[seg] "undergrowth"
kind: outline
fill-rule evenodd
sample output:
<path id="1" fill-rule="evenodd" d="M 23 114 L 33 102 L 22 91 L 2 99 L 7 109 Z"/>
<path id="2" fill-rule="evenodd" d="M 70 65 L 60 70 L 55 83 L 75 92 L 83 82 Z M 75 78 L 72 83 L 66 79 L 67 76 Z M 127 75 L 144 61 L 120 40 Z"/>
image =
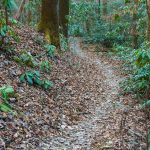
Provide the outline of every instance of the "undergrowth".
<path id="1" fill-rule="evenodd" d="M 21 75 L 20 78 L 21 83 L 25 82 L 31 86 L 34 86 L 39 87 L 45 90 L 47 90 L 51 89 L 54 85 L 54 83 L 46 78 L 45 78 L 43 74 L 45 73 L 50 74 L 52 70 L 52 64 L 49 62 L 52 62 L 56 54 L 56 48 L 54 45 L 48 44 L 44 41 L 40 39 L 35 39 L 37 43 L 39 43 L 43 48 L 43 52 L 44 54 L 38 56 L 34 56 L 31 54 L 29 48 L 27 51 L 26 49 L 21 51 L 16 50 L 15 47 L 12 46 L 14 41 L 16 42 L 20 42 L 20 40 L 15 31 L 15 25 L 19 25 L 19 24 L 16 20 L 11 18 L 9 16 L 16 5 L 14 0 L 10 1 L 3 0 L 3 6 L 5 9 L 0 10 L 0 55 L 3 54 L 7 57 L 9 51 L 9 59 L 16 62 L 20 68 L 21 66 L 24 71 Z M 5 85 L 0 88 L 0 111 L 6 112 L 10 112 L 15 114 L 15 108 L 13 108 L 10 102 L 9 103 L 10 98 L 15 96 L 15 91 L 16 89 L 10 85 Z M 39 59 L 38 58 L 42 56 L 43 56 L 47 59 L 43 61 Z M 66 47 L 65 43 L 63 43 L 64 48 Z M 32 5 L 36 3 L 34 2 L 33 1 Z M 64 42 L 63 39 L 62 42 Z M 25 6 L 28 7 L 30 6 Z"/>

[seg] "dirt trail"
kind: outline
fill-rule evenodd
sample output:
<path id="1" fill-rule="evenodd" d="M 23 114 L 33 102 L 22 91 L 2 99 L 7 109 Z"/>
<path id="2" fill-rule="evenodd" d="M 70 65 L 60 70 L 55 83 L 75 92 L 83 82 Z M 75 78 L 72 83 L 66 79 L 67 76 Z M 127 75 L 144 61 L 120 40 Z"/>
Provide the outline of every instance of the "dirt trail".
<path id="1" fill-rule="evenodd" d="M 138 139 L 134 132 L 139 133 L 139 130 L 135 129 L 132 130 L 134 135 L 130 133 L 130 129 L 127 123 L 126 124 L 127 128 L 125 132 L 129 134 L 125 142 L 122 137 L 124 136 L 123 130 L 121 126 L 125 126 L 125 118 L 128 119 L 126 116 L 124 119 L 123 115 L 126 110 L 123 103 L 124 98 L 119 96 L 118 97 L 119 91 L 119 83 L 122 79 L 114 70 L 114 66 L 106 61 L 108 60 L 103 60 L 97 57 L 93 53 L 85 51 L 81 48 L 80 42 L 81 43 L 80 39 L 74 38 L 70 44 L 70 47 L 73 53 L 78 56 L 87 68 L 87 70 L 82 72 L 82 70 L 80 75 L 84 77 L 84 76 L 88 74 L 88 77 L 84 83 L 86 84 L 89 90 L 87 93 L 82 93 L 82 95 L 86 96 L 89 101 L 89 111 L 90 113 L 86 115 L 86 119 L 81 121 L 76 125 L 71 126 L 67 126 L 64 121 L 62 129 L 62 134 L 59 136 L 49 138 L 44 141 L 41 145 L 40 149 L 51 150 L 103 150 L 108 149 L 112 150 L 121 149 L 125 150 L 126 149 L 133 149 L 137 146 L 140 149 L 144 145 L 138 144 Z M 134 126 L 135 126 L 129 119 L 128 122 Z M 137 143 L 135 145 L 135 140 Z"/>
<path id="2" fill-rule="evenodd" d="M 92 71 L 96 73 L 95 76 L 89 74 L 89 78 L 94 81 L 92 81 L 93 88 L 97 83 L 97 92 L 94 96 L 94 98 L 90 99 L 90 104 L 89 111 L 92 114 L 88 115 L 87 114 L 87 119 L 78 123 L 77 125 L 66 127 L 62 132 L 62 136 L 58 137 L 53 137 L 50 139 L 48 139 L 46 143 L 41 144 L 41 148 L 44 149 L 61 150 L 72 150 L 83 149 L 90 150 L 95 148 L 92 148 L 92 144 L 98 136 L 98 140 L 102 143 L 98 147 L 103 149 L 108 148 L 113 149 L 116 145 L 116 141 L 118 142 L 116 138 L 116 135 L 119 130 L 119 126 L 117 121 L 121 116 L 114 115 L 114 111 L 116 103 L 119 102 L 118 95 L 119 86 L 120 78 L 116 76 L 113 70 L 113 66 L 107 64 L 98 59 L 93 58 L 81 49 L 80 45 L 80 41 L 79 39 L 75 39 L 71 42 L 70 46 L 73 52 L 86 62 L 85 66 L 89 64 L 92 65 L 98 69 L 96 71 Z M 85 81 L 88 82 L 90 81 Z"/>
<path id="3" fill-rule="evenodd" d="M 0 140 L 2 138 L 11 149 L 24 150 L 88 150 L 103 150 L 107 149 L 114 150 L 142 150 L 146 149 L 146 131 L 147 127 L 143 112 L 139 108 L 139 104 L 133 99 L 131 95 L 119 96 L 119 83 L 123 78 L 122 71 L 118 68 L 120 65 L 120 61 L 114 60 L 103 53 L 103 47 L 99 46 L 99 53 L 95 53 L 97 45 L 84 44 L 80 38 L 72 38 L 70 44 L 70 48 L 72 52 L 67 52 L 60 56 L 56 57 L 56 62 L 54 63 L 50 60 L 53 66 L 53 70 L 50 74 L 44 73 L 45 78 L 54 82 L 54 87 L 49 91 L 42 90 L 35 86 L 28 86 L 26 83 L 20 84 L 19 77 L 24 71 L 20 65 L 8 59 L 5 55 L 1 55 L 0 70 L 0 82 L 1 86 L 6 84 L 13 85 L 19 95 L 16 105 L 12 102 L 18 110 L 21 110 L 25 116 L 15 116 L 13 119 L 11 115 L 4 115 L 4 118 L 0 123 L 7 129 L 0 132 Z M 43 46 L 36 40 L 39 35 L 33 30 L 24 27 L 16 30 L 19 36 L 20 36 L 21 42 L 13 44 L 17 49 L 19 56 L 26 46 L 28 50 L 30 50 L 31 54 L 37 55 L 43 53 Z M 44 54 L 38 59 L 35 60 L 38 62 L 49 60 Z M 27 45 L 25 41 L 29 41 Z M 0 117 L 3 116 L 1 113 Z M 39 39 L 41 41 L 42 37 Z"/>

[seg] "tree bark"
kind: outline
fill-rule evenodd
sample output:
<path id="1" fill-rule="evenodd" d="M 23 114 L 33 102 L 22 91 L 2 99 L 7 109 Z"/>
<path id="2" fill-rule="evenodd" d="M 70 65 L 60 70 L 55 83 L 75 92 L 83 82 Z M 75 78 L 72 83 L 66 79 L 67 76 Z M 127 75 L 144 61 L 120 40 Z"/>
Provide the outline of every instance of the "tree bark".
<path id="1" fill-rule="evenodd" d="M 103 0 L 103 15 L 106 16 L 107 14 L 107 0 Z"/>
<path id="2" fill-rule="evenodd" d="M 41 20 L 39 26 L 39 30 L 45 33 L 45 37 L 48 42 L 57 46 L 59 45 L 59 40 L 58 23 L 58 19 L 57 6 L 58 0 L 42 0 L 41 18 Z"/>
<path id="3" fill-rule="evenodd" d="M 137 29 L 137 18 L 138 20 L 137 14 L 138 4 L 138 0 L 134 0 L 134 7 L 133 12 L 132 25 L 132 34 L 133 38 L 132 45 L 135 50 L 138 46 L 138 37 L 139 37 Z"/>
<path id="4" fill-rule="evenodd" d="M 24 8 L 24 6 L 26 2 L 26 0 L 22 0 L 22 1 L 18 10 L 14 17 L 16 20 L 19 20 L 21 14 Z"/>
<path id="5" fill-rule="evenodd" d="M 60 19 L 59 24 L 62 30 L 63 35 L 66 37 L 68 37 L 68 22 L 67 15 L 69 15 L 69 1 L 67 0 L 60 0 L 60 6 L 59 13 Z"/>
<path id="6" fill-rule="evenodd" d="M 63 28 L 62 29 L 62 31 L 67 37 L 68 30 L 67 26 L 67 22 L 66 15 L 70 14 L 69 13 L 69 0 L 42 0 L 41 20 L 39 26 L 39 31 L 41 31 L 45 33 L 46 40 L 50 43 L 55 45 L 56 46 L 60 46 L 59 33 L 60 29 L 59 27 Z"/>
<path id="7" fill-rule="evenodd" d="M 147 17 L 148 15 L 147 22 L 147 34 L 146 37 L 147 35 L 147 40 L 150 41 L 150 0 L 146 0 L 147 10 Z"/>

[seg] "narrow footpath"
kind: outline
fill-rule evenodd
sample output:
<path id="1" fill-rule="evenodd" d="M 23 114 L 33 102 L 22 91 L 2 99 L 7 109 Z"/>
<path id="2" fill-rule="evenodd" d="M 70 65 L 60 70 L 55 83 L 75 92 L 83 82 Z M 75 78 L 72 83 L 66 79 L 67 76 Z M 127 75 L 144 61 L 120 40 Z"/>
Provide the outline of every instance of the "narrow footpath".
<path id="1" fill-rule="evenodd" d="M 86 118 L 77 124 L 72 126 L 67 126 L 64 121 L 62 128 L 61 135 L 55 137 L 53 136 L 49 138 L 43 139 L 43 143 L 41 143 L 40 148 L 44 150 L 106 150 L 104 149 L 111 150 L 127 150 L 131 149 L 142 150 L 146 149 L 145 138 L 145 133 L 143 133 L 143 128 L 145 125 L 144 121 L 143 114 L 136 106 L 132 106 L 132 101 L 133 101 L 131 96 L 119 96 L 119 84 L 123 78 L 119 70 L 118 63 L 117 65 L 101 56 L 101 54 L 97 55 L 97 54 L 91 51 L 90 46 L 83 44 L 79 38 L 73 38 L 70 44 L 70 48 L 74 54 L 79 58 L 79 69 L 82 64 L 82 69 L 76 73 L 76 76 L 86 77 L 82 83 L 86 89 L 81 93 L 80 98 L 84 98 L 88 104 L 88 113 L 82 114 Z M 75 88 L 82 91 L 81 87 L 77 87 Z M 87 47 L 85 50 L 85 46 Z"/>

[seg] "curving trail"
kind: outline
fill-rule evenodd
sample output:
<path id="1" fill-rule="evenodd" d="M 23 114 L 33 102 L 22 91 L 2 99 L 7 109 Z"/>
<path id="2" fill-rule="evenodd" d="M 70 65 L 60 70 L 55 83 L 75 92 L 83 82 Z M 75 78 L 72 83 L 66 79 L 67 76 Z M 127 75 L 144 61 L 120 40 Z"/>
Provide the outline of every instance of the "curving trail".
<path id="1" fill-rule="evenodd" d="M 77 38 L 73 38 L 72 42 L 70 43 L 70 47 L 73 53 L 79 57 L 86 67 L 85 71 L 81 71 L 80 76 L 84 76 L 88 74 L 88 78 L 84 82 L 88 88 L 87 93 L 82 93 L 85 99 L 88 99 L 89 107 L 89 114 L 86 114 L 86 119 L 82 120 L 78 124 L 71 126 L 65 126 L 62 130 L 62 135 L 46 139 L 45 142 L 41 143 L 41 149 L 50 150 L 100 150 L 111 149 L 109 150 L 116 149 L 129 149 L 126 147 L 124 147 L 123 138 L 123 131 L 122 126 L 124 126 L 125 121 L 126 117 L 123 116 L 126 112 L 123 101 L 124 97 L 118 96 L 119 92 L 119 83 L 122 79 L 114 70 L 114 66 L 106 61 L 99 58 L 94 54 L 86 50 L 84 51 L 81 47 L 81 40 Z M 135 146 L 135 144 L 130 144 L 131 148 Z"/>

